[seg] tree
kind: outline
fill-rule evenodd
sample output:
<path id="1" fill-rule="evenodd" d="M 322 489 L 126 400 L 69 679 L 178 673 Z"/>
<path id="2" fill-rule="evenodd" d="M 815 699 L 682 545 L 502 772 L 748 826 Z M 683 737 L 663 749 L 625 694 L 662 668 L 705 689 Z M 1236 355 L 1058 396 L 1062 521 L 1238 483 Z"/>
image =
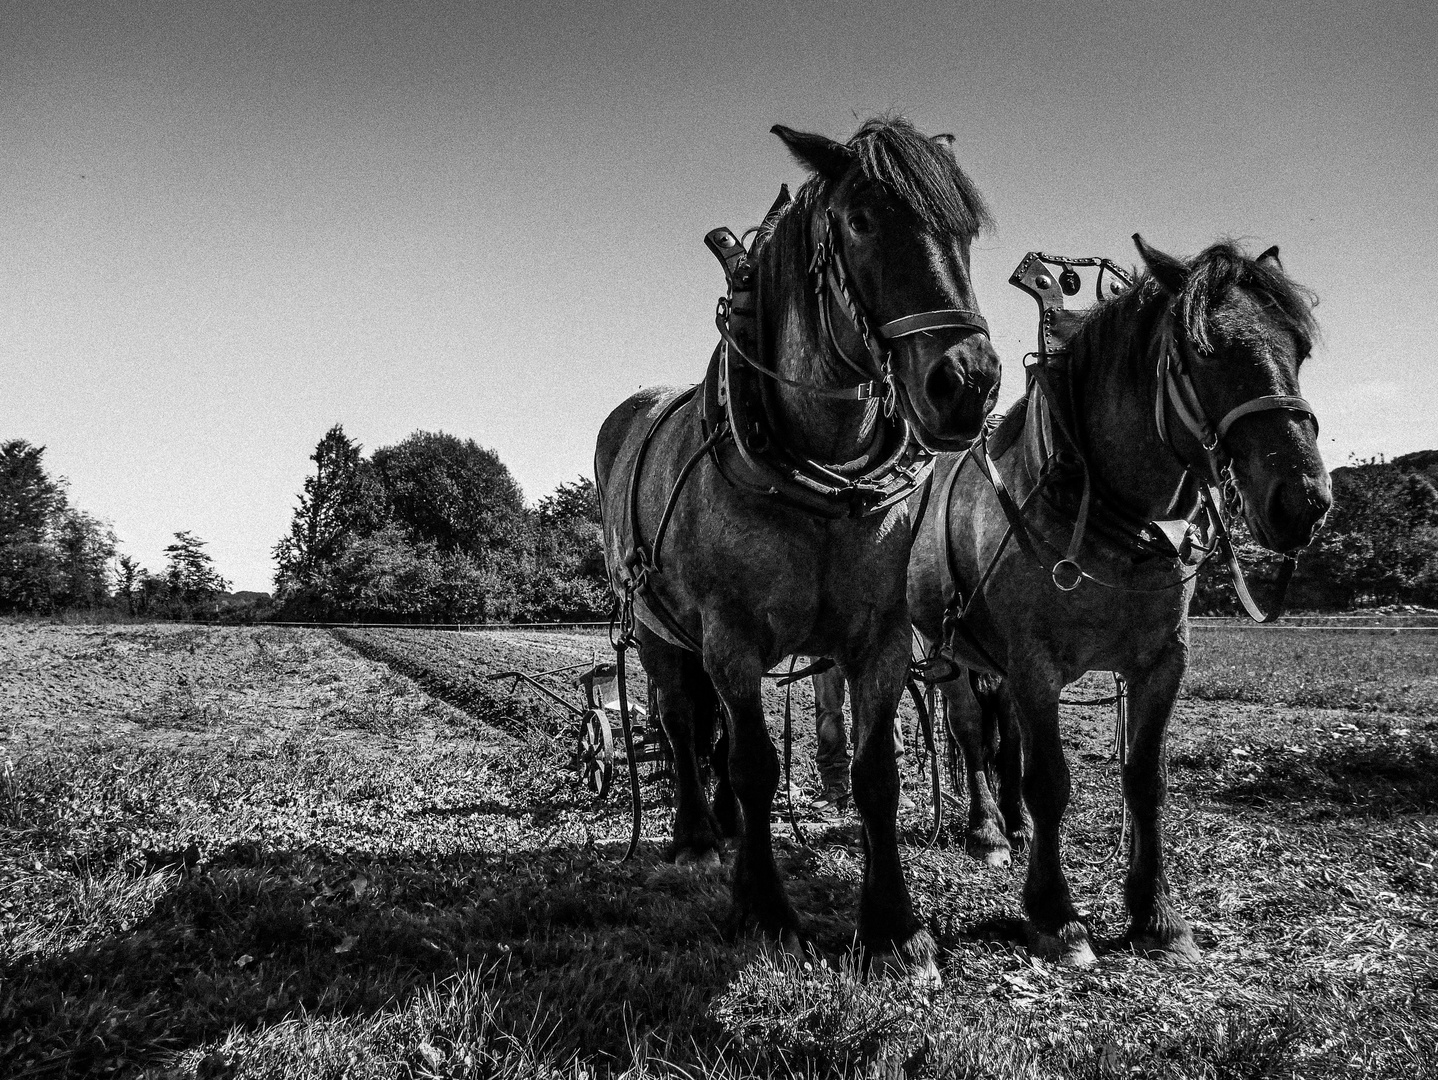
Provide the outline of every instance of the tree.
<path id="1" fill-rule="evenodd" d="M 493 451 L 481 447 L 471 439 L 463 440 L 444 433 L 416 432 L 395 446 L 377 449 L 372 458 L 387 494 L 394 519 L 404 526 L 412 542 L 433 544 L 440 552 L 462 552 L 479 557 L 515 546 L 523 534 L 525 512 L 521 491 L 507 468 Z"/>
<path id="2" fill-rule="evenodd" d="M 146 592 L 145 585 L 150 576 L 148 571 L 129 555 L 120 555 L 118 559 L 118 567 L 116 575 L 116 596 L 124 600 L 127 612 L 133 614 L 145 611 Z"/>
<path id="3" fill-rule="evenodd" d="M 1399 603 L 1438 604 L 1438 459 L 1438 455 L 1428 450 L 1389 461 L 1369 460 L 1338 468 L 1332 471 L 1334 506 L 1313 544 L 1301 554 L 1287 595 L 1288 608 L 1318 610 L 1345 609 L 1360 605 Z M 1266 606 L 1281 559 L 1252 541 L 1239 515 L 1230 521 L 1240 558 L 1260 604 Z M 1194 608 L 1196 613 L 1237 613 L 1239 609 L 1219 560 L 1213 558 L 1201 573 Z"/>
<path id="4" fill-rule="evenodd" d="M 0 443 L 0 543 L 23 534 L 37 536 L 47 528 L 53 516 L 65 508 L 67 504 L 63 481 L 55 481 L 46 474 L 42 460 L 45 448 L 33 446 L 26 440 L 17 438 Z"/>
<path id="5" fill-rule="evenodd" d="M 361 446 L 346 435 L 338 423 L 323 436 L 310 458 L 316 465 L 315 475 L 307 477 L 287 535 L 272 550 L 277 563 L 275 581 L 277 600 L 287 603 L 304 590 L 313 590 L 322 568 L 333 564 L 347 543 L 354 539 L 369 536 L 383 526 L 385 520 L 384 493 L 372 465 L 363 459 Z"/>
<path id="6" fill-rule="evenodd" d="M 170 598 L 186 606 L 202 603 L 230 590 L 230 583 L 215 572 L 211 556 L 203 550 L 207 543 L 186 530 L 174 533 L 175 542 L 164 549 L 167 560 L 165 578 Z"/>
<path id="7" fill-rule="evenodd" d="M 109 600 L 110 564 L 115 555 L 116 539 L 110 526 L 83 511 L 70 508 L 60 514 L 54 529 L 54 540 L 57 551 L 57 584 L 56 605 L 64 607 L 94 607 Z"/>
<path id="8" fill-rule="evenodd" d="M 58 519 L 68 508 L 63 481 L 53 479 L 46 473 L 43 462 L 44 447 L 37 447 L 23 439 L 12 439 L 0 444 L 0 612 L 43 612 L 52 610 L 63 586 L 59 552 L 54 538 Z"/>
<path id="9" fill-rule="evenodd" d="M 1410 455 L 1392 462 L 1364 461 L 1332 471 L 1334 507 L 1315 544 L 1300 563 L 1301 576 L 1296 583 L 1313 593 L 1323 606 L 1351 607 L 1355 604 L 1405 602 L 1438 603 L 1438 491 L 1433 476 L 1422 468 L 1423 455 Z"/>
<path id="10" fill-rule="evenodd" d="M 601 618 L 612 604 L 602 545 L 602 526 L 597 488 L 591 479 L 583 477 L 572 483 L 562 484 L 550 495 L 541 500 L 534 513 L 531 542 L 532 565 L 520 575 L 523 618 L 540 621 Z"/>

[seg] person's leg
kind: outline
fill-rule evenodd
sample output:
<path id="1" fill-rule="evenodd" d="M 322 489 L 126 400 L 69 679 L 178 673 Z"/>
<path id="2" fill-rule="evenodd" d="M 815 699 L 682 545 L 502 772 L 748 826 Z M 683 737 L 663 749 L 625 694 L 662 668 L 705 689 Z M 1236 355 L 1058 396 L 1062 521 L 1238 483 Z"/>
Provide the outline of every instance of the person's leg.
<path id="1" fill-rule="evenodd" d="M 905 762 L 905 734 L 901 717 L 896 713 L 893 725 L 893 738 L 896 761 L 899 773 L 900 782 L 899 793 L 899 812 L 906 812 L 914 809 L 915 805 L 913 798 L 903 790 L 903 773 Z"/>
<path id="2" fill-rule="evenodd" d="M 823 789 L 815 804 L 838 806 L 848 799 L 850 787 L 850 755 L 843 708 L 846 693 L 844 676 L 840 668 L 834 667 L 810 677 L 815 700 L 817 752 L 816 761 Z"/>

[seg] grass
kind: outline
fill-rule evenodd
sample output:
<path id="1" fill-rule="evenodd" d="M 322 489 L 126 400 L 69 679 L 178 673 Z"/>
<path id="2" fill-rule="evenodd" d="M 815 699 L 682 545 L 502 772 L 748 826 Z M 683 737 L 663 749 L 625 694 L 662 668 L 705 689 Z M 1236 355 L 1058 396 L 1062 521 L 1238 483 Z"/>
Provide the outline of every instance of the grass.
<path id="1" fill-rule="evenodd" d="M 1438 716 L 1438 633 L 1392 631 L 1319 631 L 1281 628 L 1258 630 L 1243 627 L 1200 628 L 1193 631 L 1194 663 L 1185 682 L 1184 695 L 1197 699 L 1327 709 L 1394 712 L 1426 716 Z"/>
<path id="2" fill-rule="evenodd" d="M 1074 888 L 1101 944 L 1098 967 L 1076 973 L 1031 960 L 1022 944 L 1017 872 L 985 872 L 960 850 L 905 850 L 911 888 L 941 946 L 945 987 L 926 993 L 897 980 L 863 980 L 846 964 L 862 850 L 854 821 L 812 835 L 807 851 L 777 829 L 780 860 L 827 964 L 780 961 L 729 919 L 727 871 L 681 871 L 658 860 L 670 813 L 663 785 L 646 786 L 646 841 L 636 862 L 616 862 L 628 829 L 624 804 L 594 801 L 567 772 L 569 724 L 483 679 L 489 670 L 575 663 L 605 647 L 593 634 L 345 631 L 345 644 L 320 631 L 151 627 L 0 629 L 0 699 L 14 705 L 0 729 L 14 772 L 0 786 L 0 1075 L 235 1077 L 588 1077 L 607 1076 L 1308 1077 L 1433 1075 L 1438 1033 L 1438 892 L 1433 711 L 1295 705 L 1196 696 L 1182 702 L 1172 761 L 1170 881 L 1206 955 L 1196 968 L 1161 966 L 1122 952 L 1121 876 L 1105 861 L 1117 822 L 1106 709 L 1066 711 L 1076 795 L 1065 844 Z M 1240 657 L 1255 673 L 1298 662 L 1269 631 L 1246 647 L 1196 634 L 1195 683 Z M 1353 664 L 1384 668 L 1388 685 L 1420 684 L 1424 664 L 1386 637 L 1352 635 Z M 1292 678 L 1317 686 L 1332 656 L 1320 650 Z M 812 706 L 801 692 L 794 705 L 807 739 Z"/>

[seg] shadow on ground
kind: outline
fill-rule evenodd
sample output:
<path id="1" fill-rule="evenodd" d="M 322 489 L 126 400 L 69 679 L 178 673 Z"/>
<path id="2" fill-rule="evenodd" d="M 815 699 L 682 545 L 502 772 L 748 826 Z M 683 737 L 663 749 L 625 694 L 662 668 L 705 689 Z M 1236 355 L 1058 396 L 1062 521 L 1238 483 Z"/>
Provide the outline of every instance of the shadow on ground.
<path id="1" fill-rule="evenodd" d="M 1213 797 L 1230 804 L 1256 808 L 1286 809 L 1296 804 L 1318 804 L 1305 807 L 1312 814 L 1387 818 L 1400 814 L 1438 812 L 1438 748 L 1430 740 L 1416 741 L 1393 737 L 1390 742 L 1335 746 L 1298 752 L 1281 747 L 1260 747 L 1247 760 L 1223 759 L 1209 751 L 1175 757 L 1173 764 L 1214 774 L 1208 780 L 1216 786 Z"/>
<path id="2" fill-rule="evenodd" d="M 664 1045 L 716 1045 L 723 1031 L 709 1015 L 711 1002 L 754 956 L 759 942 L 729 923 L 729 868 L 678 870 L 648 854 L 628 864 L 615 861 L 615 846 L 565 845 L 493 855 L 456 855 L 433 859 L 337 857 L 323 850 L 273 851 L 242 843 L 214 854 L 195 871 L 169 871 L 172 881 L 147 916 L 69 951 L 23 959 L 2 974 L 0 1026 L 16 1034 L 0 1042 L 0 1071 L 31 1069 L 36 1076 L 104 1075 L 157 1061 L 157 1052 L 180 1050 L 296 1015 L 368 1016 L 460 971 L 477 971 L 496 989 L 500 1026 L 513 1031 L 553 1029 L 546 1041 L 557 1054 L 629 1060 L 635 1033 Z M 802 910 L 822 910 L 838 895 L 853 903 L 852 884 L 794 864 L 793 896 Z M 814 926 L 821 948 L 842 952 L 853 926 L 838 918 Z"/>

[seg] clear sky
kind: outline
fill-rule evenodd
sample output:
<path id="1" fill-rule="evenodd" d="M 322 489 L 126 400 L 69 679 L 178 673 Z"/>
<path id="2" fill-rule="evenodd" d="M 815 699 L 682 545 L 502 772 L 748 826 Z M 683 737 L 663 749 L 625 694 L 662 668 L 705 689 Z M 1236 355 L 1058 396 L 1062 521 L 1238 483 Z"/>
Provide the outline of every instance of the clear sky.
<path id="1" fill-rule="evenodd" d="M 708 228 L 754 224 L 782 182 L 803 178 L 768 129 L 776 121 L 846 139 L 865 116 L 898 109 L 928 132 L 953 131 L 960 159 L 992 204 L 1000 226 L 975 248 L 975 282 L 1005 365 L 1006 403 L 1017 390 L 1036 324 L 1034 303 L 1005 282 L 1027 249 L 1134 259 L 1130 233 L 1183 256 L 1224 235 L 1280 248 L 1288 271 L 1318 292 L 1324 338 L 1303 377 L 1328 462 L 1438 447 L 1438 362 L 1432 342 L 1434 255 L 1438 250 L 1438 3 L 1108 3 L 613 3 L 269 2 L 0 2 L 0 435 L 41 443 L 78 505 L 112 521 L 125 549 L 156 570 L 171 532 L 194 529 L 238 588 L 269 589 L 271 547 L 285 529 L 316 440 L 336 421 L 371 450 L 419 429 L 449 431 L 497 450 L 532 501 L 590 469 L 594 435 L 607 411 L 640 385 L 696 381 L 711 348 L 720 271 L 700 242 Z"/>

